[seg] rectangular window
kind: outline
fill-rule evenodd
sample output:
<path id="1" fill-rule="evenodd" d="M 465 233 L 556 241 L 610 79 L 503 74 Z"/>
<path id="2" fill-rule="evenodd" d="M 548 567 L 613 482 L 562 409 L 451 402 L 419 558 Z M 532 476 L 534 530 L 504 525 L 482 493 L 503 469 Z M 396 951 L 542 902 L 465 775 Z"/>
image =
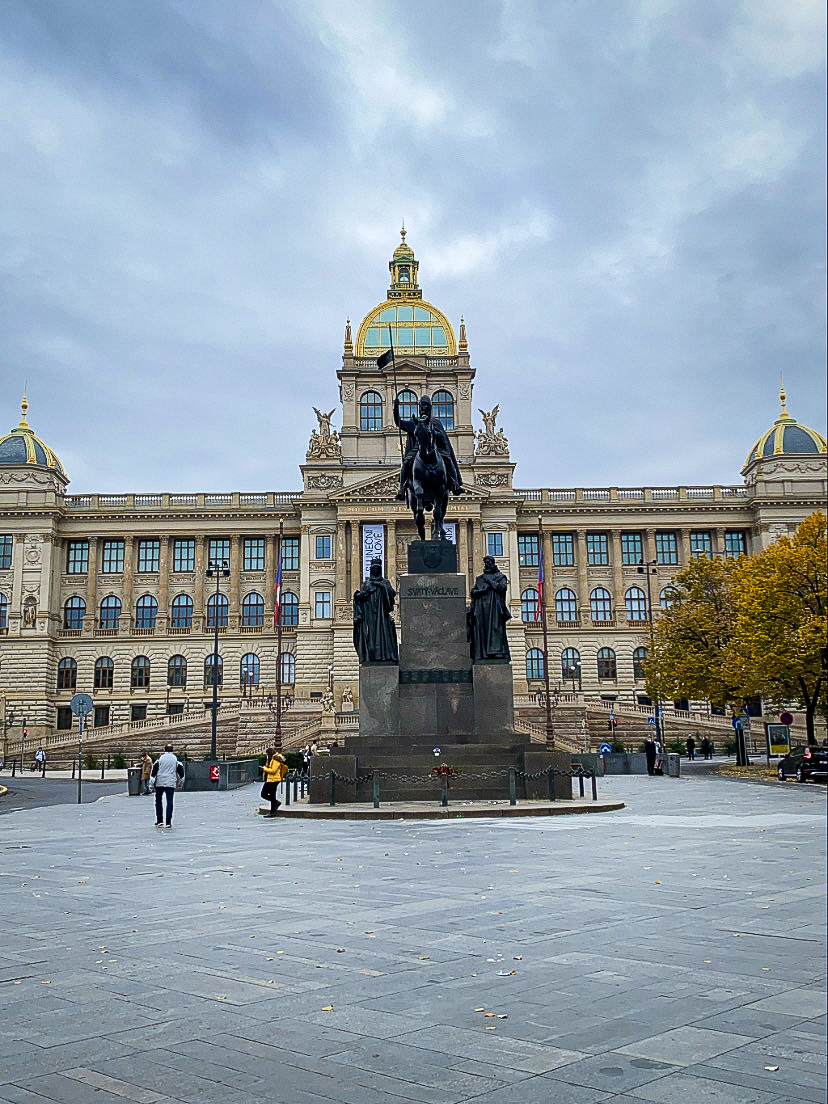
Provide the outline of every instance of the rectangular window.
<path id="1" fill-rule="evenodd" d="M 555 566 L 574 566 L 575 561 L 574 554 L 574 540 L 572 534 L 552 534 L 553 554 L 553 562 Z"/>
<path id="2" fill-rule="evenodd" d="M 712 536 L 710 531 L 692 531 L 690 534 L 690 547 L 692 556 L 696 556 L 707 555 L 709 558 L 712 554 Z"/>
<path id="3" fill-rule="evenodd" d="M 229 567 L 230 555 L 230 539 L 211 539 L 209 542 L 209 560 L 213 562 L 222 562 L 226 561 Z"/>
<path id="4" fill-rule="evenodd" d="M 184 703 L 169 703 L 167 711 L 168 715 L 178 715 L 183 714 L 184 710 Z"/>
<path id="5" fill-rule="evenodd" d="M 539 558 L 538 534 L 518 534 L 518 540 L 519 566 L 524 567 L 529 567 L 538 566 Z"/>
<path id="6" fill-rule="evenodd" d="M 173 571 L 179 573 L 190 573 L 195 571 L 195 539 L 175 539 L 173 547 Z"/>
<path id="7" fill-rule="evenodd" d="M 332 617 L 331 608 L 331 591 L 317 591 L 315 594 L 315 617 L 318 619 L 328 619 Z"/>
<path id="8" fill-rule="evenodd" d="M 68 731 L 73 729 L 73 715 L 70 707 L 64 707 L 62 706 L 57 708 L 57 719 L 56 728 L 60 731 Z"/>
<path id="9" fill-rule="evenodd" d="M 621 533 L 622 563 L 625 565 L 637 565 L 643 561 L 643 542 L 641 533 Z"/>
<path id="10" fill-rule="evenodd" d="M 131 721 L 141 721 L 146 720 L 147 712 L 147 706 L 144 704 L 140 705 L 131 705 Z"/>
<path id="11" fill-rule="evenodd" d="M 670 532 L 656 532 L 656 559 L 659 564 L 678 564 L 678 549 L 677 534 Z"/>
<path id="12" fill-rule="evenodd" d="M 736 557 L 746 553 L 747 549 L 746 544 L 746 534 L 742 531 L 726 531 L 725 536 L 725 552 L 728 557 Z"/>
<path id="13" fill-rule="evenodd" d="M 609 565 L 608 539 L 607 534 L 597 533 L 587 534 L 587 560 L 590 565 Z"/>
<path id="14" fill-rule="evenodd" d="M 10 535 L 4 535 L 0 537 L 0 569 L 7 569 L 11 567 L 12 559 L 13 537 Z"/>
<path id="15" fill-rule="evenodd" d="M 110 709 L 110 705 L 94 706 L 94 719 L 93 723 L 95 728 L 104 727 L 109 726 Z"/>
<path id="16" fill-rule="evenodd" d="M 282 563 L 283 571 L 294 570 L 299 570 L 299 538 L 291 537 L 287 537 L 282 540 L 281 550 L 282 554 Z"/>
<path id="17" fill-rule="evenodd" d="M 122 573 L 124 569 L 125 543 L 123 540 L 111 540 L 103 542 L 102 559 L 102 573 Z"/>
<path id="18" fill-rule="evenodd" d="M 158 573 L 160 565 L 160 539 L 145 539 L 138 542 L 137 569 L 138 573 Z"/>
<path id="19" fill-rule="evenodd" d="M 503 557 L 503 542 L 501 533 L 488 533 L 487 540 L 488 555 L 495 557 Z"/>
<path id="20" fill-rule="evenodd" d="M 328 534 L 323 536 L 316 536 L 315 541 L 315 560 L 329 560 L 331 557 L 331 538 Z"/>
<path id="21" fill-rule="evenodd" d="M 89 544 L 87 540 L 68 541 L 67 560 L 67 572 L 70 574 L 86 574 L 88 571 L 89 549 Z"/>
<path id="22" fill-rule="evenodd" d="M 244 541 L 243 560 L 243 570 L 248 571 L 263 571 L 265 567 L 265 542 L 264 538 L 246 538 Z"/>

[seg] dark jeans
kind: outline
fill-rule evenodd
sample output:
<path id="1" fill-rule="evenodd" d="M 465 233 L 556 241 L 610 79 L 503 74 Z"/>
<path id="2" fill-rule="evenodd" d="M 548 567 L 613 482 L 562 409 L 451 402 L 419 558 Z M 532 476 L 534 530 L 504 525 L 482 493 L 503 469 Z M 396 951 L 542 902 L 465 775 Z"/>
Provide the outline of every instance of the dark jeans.
<path id="1" fill-rule="evenodd" d="M 162 795 L 166 795 L 166 824 L 170 826 L 172 821 L 175 787 L 156 787 L 155 796 L 156 823 L 161 823 L 162 819 Z"/>

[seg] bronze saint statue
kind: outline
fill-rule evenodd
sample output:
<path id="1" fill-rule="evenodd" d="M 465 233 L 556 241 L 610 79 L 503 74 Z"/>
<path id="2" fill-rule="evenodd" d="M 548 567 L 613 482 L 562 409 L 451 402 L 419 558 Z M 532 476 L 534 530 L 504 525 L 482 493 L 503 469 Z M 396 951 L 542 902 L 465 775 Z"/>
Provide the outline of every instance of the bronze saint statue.
<path id="1" fill-rule="evenodd" d="M 396 593 L 388 580 L 383 577 L 381 558 L 375 558 L 371 561 L 369 577 L 363 582 L 361 589 L 354 594 L 353 607 L 353 633 L 354 645 L 361 664 L 398 663 L 399 658 L 395 624 L 392 617 Z"/>
<path id="2" fill-rule="evenodd" d="M 400 418 L 398 397 L 394 399 L 393 414 L 395 424 L 408 435 L 400 473 L 400 486 L 396 499 L 408 502 L 412 510 L 420 539 L 425 540 L 424 510 L 433 510 L 431 539 L 447 539 L 443 523 L 447 508 L 449 492 L 455 495 L 464 493 L 461 473 L 450 441 L 441 421 L 433 416 L 431 400 L 426 395 L 420 399 L 418 416 L 411 419 Z"/>
<path id="3" fill-rule="evenodd" d="M 512 617 L 505 599 L 509 580 L 498 568 L 493 556 L 485 556 L 484 561 L 484 573 L 477 578 L 471 592 L 471 603 L 467 612 L 467 638 L 469 642 L 472 661 L 491 661 L 510 662 L 510 655 L 505 624 Z"/>

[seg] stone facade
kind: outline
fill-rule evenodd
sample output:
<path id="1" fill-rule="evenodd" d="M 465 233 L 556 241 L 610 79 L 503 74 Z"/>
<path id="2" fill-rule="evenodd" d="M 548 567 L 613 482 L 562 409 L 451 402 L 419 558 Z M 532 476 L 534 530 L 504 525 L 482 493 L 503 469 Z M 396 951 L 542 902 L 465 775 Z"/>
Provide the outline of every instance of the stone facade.
<path id="1" fill-rule="evenodd" d="M 409 508 L 395 500 L 400 458 L 399 437 L 392 419 L 395 369 L 397 392 L 431 396 L 452 440 L 467 490 L 449 503 L 460 571 L 469 590 L 488 553 L 510 580 L 509 640 L 516 695 L 541 689 L 543 635 L 535 604 L 539 518 L 542 530 L 551 686 L 634 703 L 644 695 L 640 658 L 650 639 L 645 577 L 638 570 L 638 560 L 651 561 L 650 588 L 656 616 L 663 592 L 697 549 L 723 554 L 762 548 L 825 504 L 826 442 L 785 413 L 751 451 L 739 485 L 516 489 L 508 439 L 496 424 L 499 408 L 481 412 L 483 429 L 475 429 L 474 380 L 464 323 L 457 339 L 444 315 L 421 298 L 414 255 L 404 240 L 394 253 L 387 297 L 362 322 L 355 341 L 348 323 L 340 370 L 341 429 L 331 429 L 332 414 L 318 410 L 298 490 L 284 492 L 88 495 L 67 494 L 68 479 L 53 452 L 35 437 L 25 420 L 0 443 L 0 666 L 5 732 L 26 720 L 31 741 L 68 725 L 67 705 L 76 689 L 93 695 L 98 726 L 200 708 L 207 699 L 205 664 L 214 651 L 209 603 L 215 599 L 216 580 L 205 578 L 209 559 L 227 559 L 230 576 L 218 579 L 223 702 L 236 701 L 247 683 L 274 694 L 277 675 L 277 635 L 272 623 L 280 522 L 284 533 L 282 658 L 285 687 L 295 700 L 319 700 L 330 687 L 338 711 L 345 695 L 358 706 L 359 670 L 352 640 L 352 594 L 360 585 L 369 555 L 382 551 L 385 574 L 398 589 L 415 529 Z M 376 357 L 387 346 L 382 319 L 394 310 L 395 364 L 378 372 Z M 579 661 L 562 662 L 566 649 L 574 649 Z"/>

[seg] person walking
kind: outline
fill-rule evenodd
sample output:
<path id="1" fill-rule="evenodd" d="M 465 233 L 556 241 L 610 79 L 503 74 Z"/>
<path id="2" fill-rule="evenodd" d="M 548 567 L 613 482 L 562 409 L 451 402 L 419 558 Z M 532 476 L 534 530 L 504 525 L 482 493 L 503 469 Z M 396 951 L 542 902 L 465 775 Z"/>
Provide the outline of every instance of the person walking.
<path id="1" fill-rule="evenodd" d="M 288 768 L 284 756 L 273 748 L 269 746 L 266 750 L 266 761 L 263 767 L 264 783 L 261 792 L 261 797 L 270 802 L 270 812 L 263 815 L 269 818 L 275 818 L 281 803 L 276 797 L 278 786 L 288 773 Z"/>
<path id="2" fill-rule="evenodd" d="M 655 772 L 656 752 L 656 744 L 652 737 L 648 735 L 644 747 L 646 759 L 647 771 L 648 775 L 654 776 Z"/>
<path id="3" fill-rule="evenodd" d="M 686 745 L 687 753 L 689 762 L 695 760 L 695 751 L 696 743 L 692 734 L 687 738 Z"/>
<path id="4" fill-rule="evenodd" d="M 701 745 L 701 750 L 704 760 L 707 760 L 711 758 L 711 747 L 709 739 L 705 736 L 702 740 Z"/>
<path id="5" fill-rule="evenodd" d="M 170 830 L 172 826 L 173 807 L 175 791 L 183 785 L 184 775 L 184 766 L 178 760 L 173 751 L 173 744 L 167 743 L 164 752 L 153 765 L 151 771 L 151 777 L 154 781 L 155 795 L 156 828 Z M 162 798 L 165 799 L 165 819 L 162 815 Z"/>
<path id="6" fill-rule="evenodd" d="M 143 787 L 142 795 L 146 796 L 150 794 L 150 780 L 152 772 L 153 760 L 147 751 L 143 749 L 140 762 L 141 770 L 141 780 Z"/>
<path id="7" fill-rule="evenodd" d="M 40 745 L 35 755 L 35 770 L 36 770 L 43 774 L 45 770 L 46 760 L 46 754 L 44 748 Z"/>

